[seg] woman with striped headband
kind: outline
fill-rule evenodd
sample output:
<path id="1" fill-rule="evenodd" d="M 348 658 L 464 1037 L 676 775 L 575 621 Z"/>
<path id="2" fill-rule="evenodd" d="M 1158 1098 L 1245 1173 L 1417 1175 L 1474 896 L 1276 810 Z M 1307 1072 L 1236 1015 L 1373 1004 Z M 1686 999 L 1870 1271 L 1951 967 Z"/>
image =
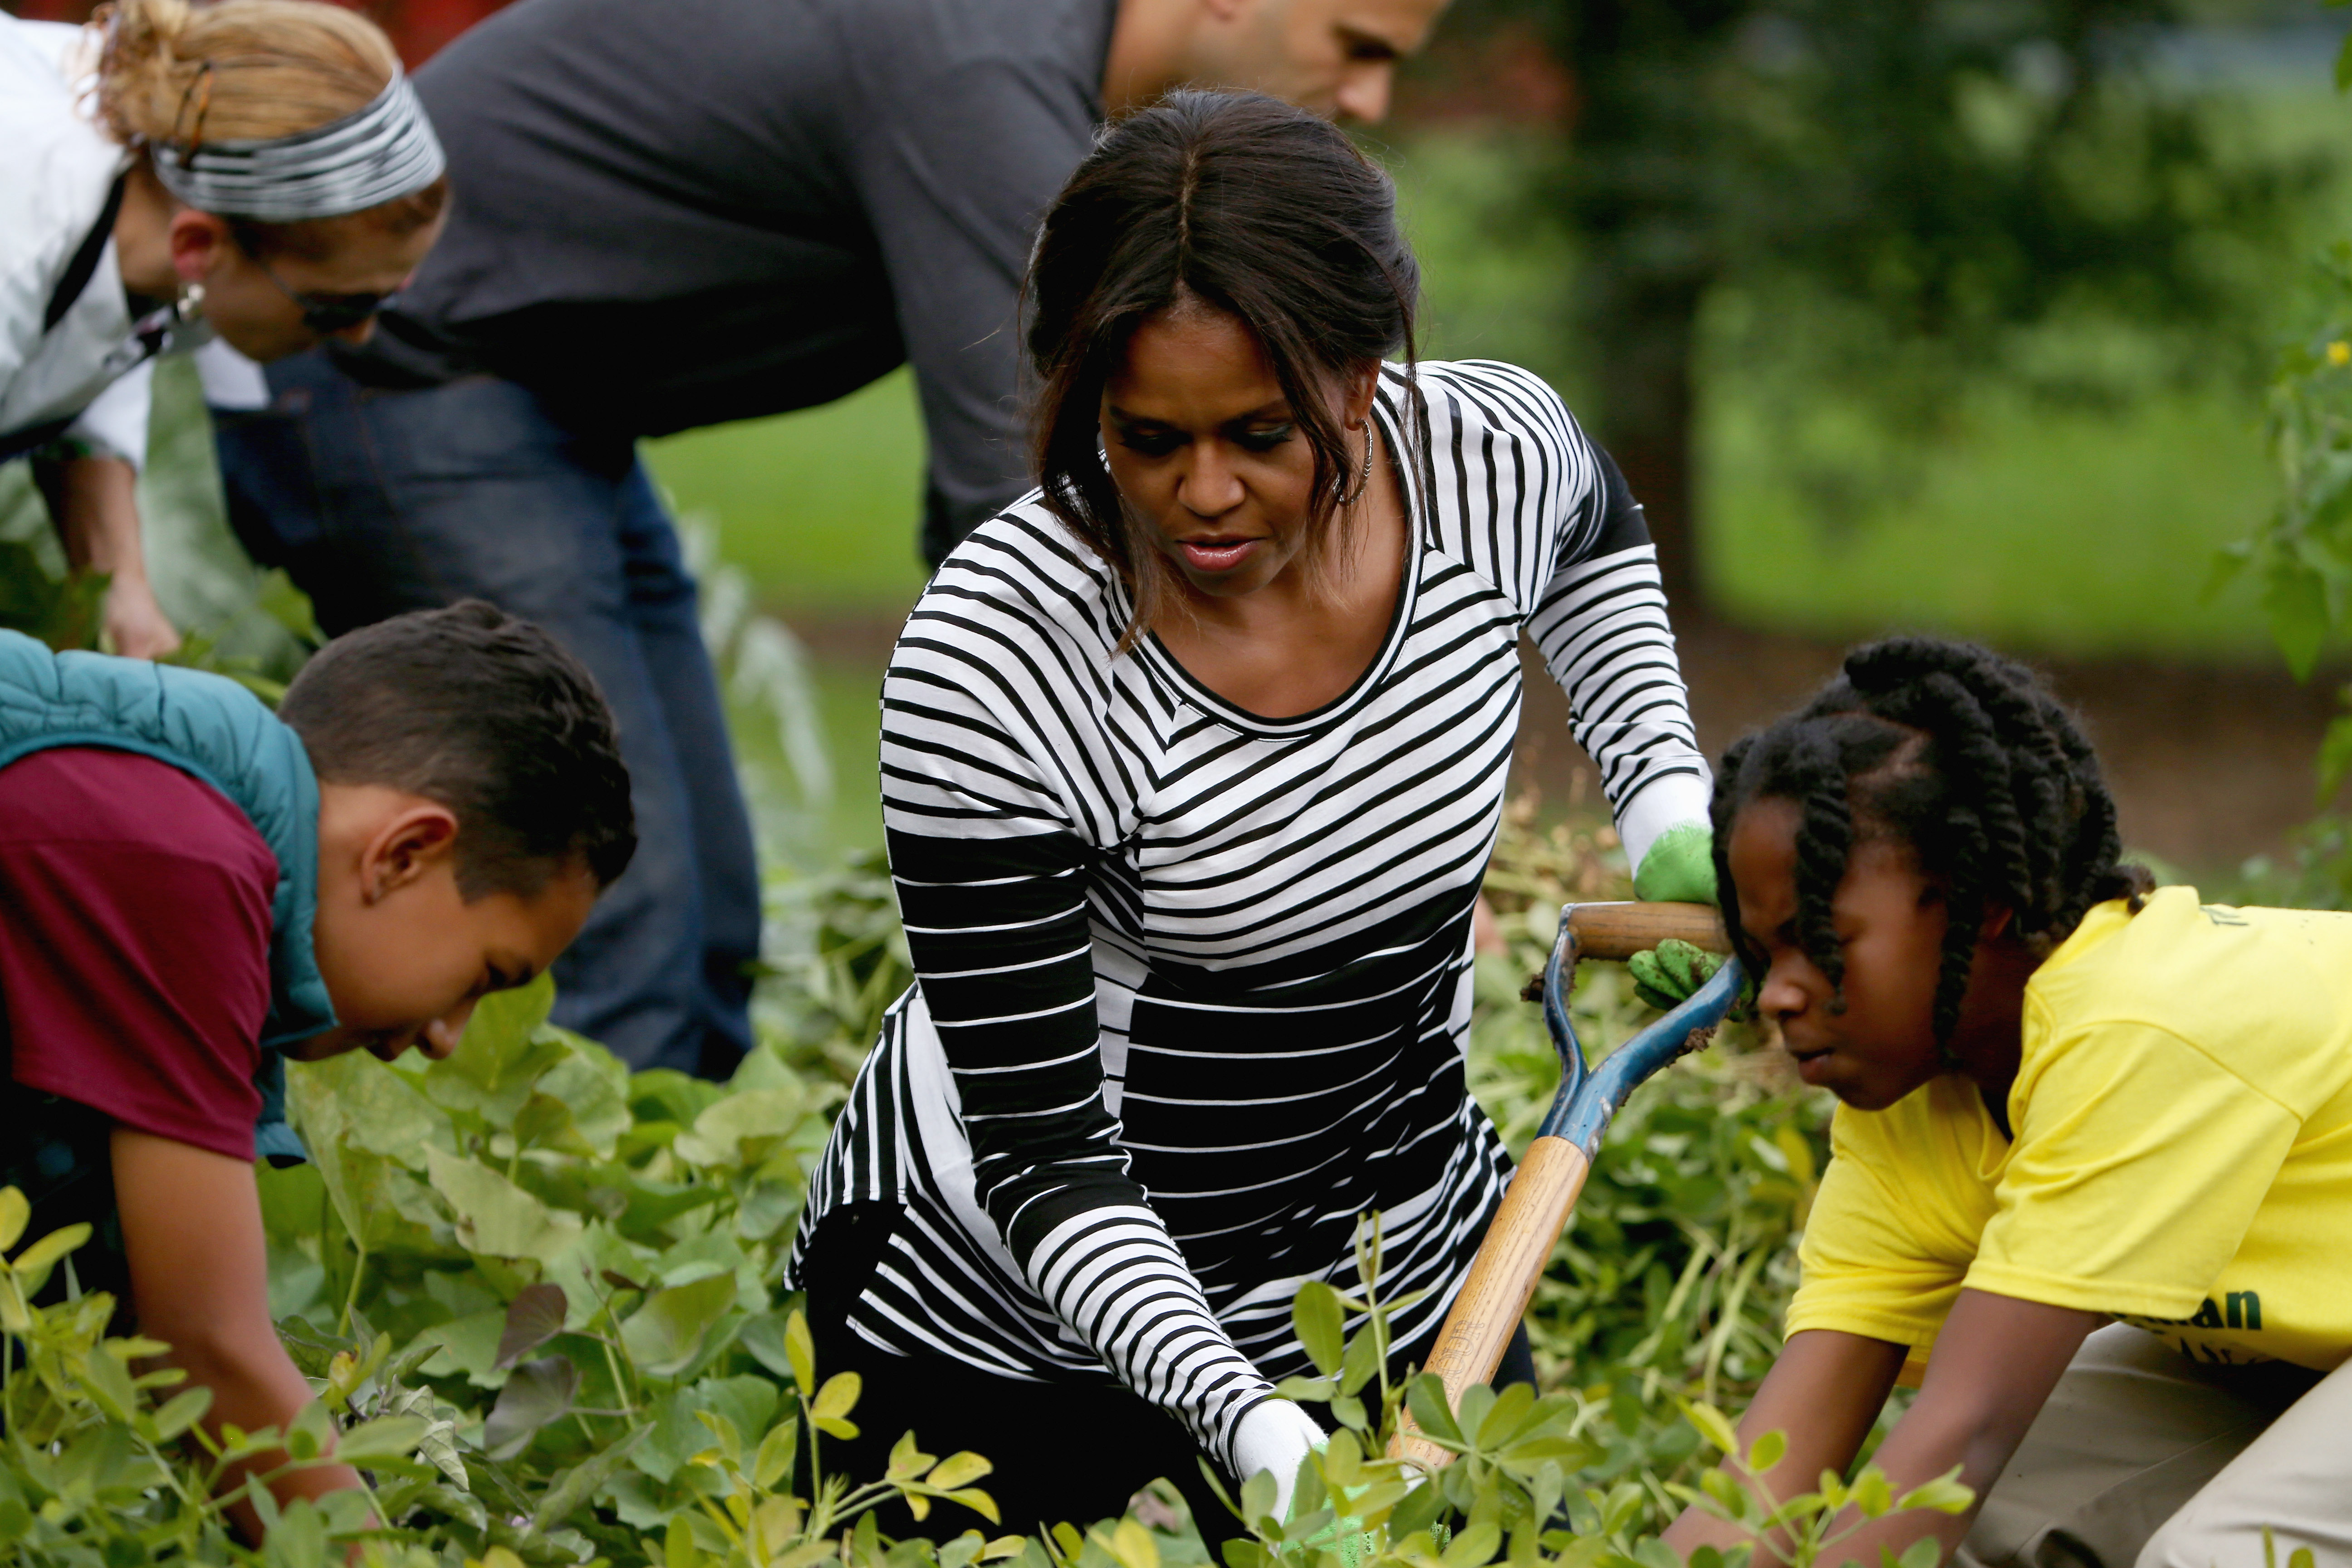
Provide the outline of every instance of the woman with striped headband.
<path id="1" fill-rule="evenodd" d="M 145 658 L 168 653 L 179 641 L 147 583 L 133 490 L 144 455 L 151 361 L 217 336 L 253 360 L 272 361 L 333 337 L 363 342 L 380 303 L 411 274 L 438 236 L 447 192 L 441 150 L 383 33 L 358 15 L 318 0 L 119 0 L 86 30 L 0 16 L 0 142 L 15 150 L 0 172 L 0 461 L 28 457 L 73 566 L 111 574 L 102 622 L 116 651 Z"/>

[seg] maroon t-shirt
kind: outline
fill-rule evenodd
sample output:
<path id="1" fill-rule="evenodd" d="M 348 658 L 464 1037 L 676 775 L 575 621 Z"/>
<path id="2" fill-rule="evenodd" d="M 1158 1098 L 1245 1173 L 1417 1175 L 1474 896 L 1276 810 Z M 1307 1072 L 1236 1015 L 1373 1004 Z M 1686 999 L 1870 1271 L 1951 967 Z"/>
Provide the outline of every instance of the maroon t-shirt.
<path id="1" fill-rule="evenodd" d="M 40 751 L 0 769 L 0 1047 L 16 1084 L 85 1104 L 120 1124 L 243 1160 L 253 1160 L 259 1037 L 270 1001 L 269 949 L 277 862 L 267 843 L 234 803 L 185 772 L 144 755 L 96 748 L 65 747 Z"/>

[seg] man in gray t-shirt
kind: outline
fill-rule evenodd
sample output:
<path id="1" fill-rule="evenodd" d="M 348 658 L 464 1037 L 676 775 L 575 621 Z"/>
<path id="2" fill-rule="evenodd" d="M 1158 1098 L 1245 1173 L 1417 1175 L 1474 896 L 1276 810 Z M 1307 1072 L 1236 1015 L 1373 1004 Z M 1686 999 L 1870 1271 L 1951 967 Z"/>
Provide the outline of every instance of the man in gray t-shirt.
<path id="1" fill-rule="evenodd" d="M 1016 300 L 1034 228 L 1105 117 L 1187 81 L 1250 86 L 1352 119 L 1383 114 L 1393 62 L 1423 43 L 1444 0 L 521 0 L 462 36 L 417 73 L 416 85 L 447 151 L 456 199 L 447 233 L 364 349 L 311 353 L 246 377 L 251 394 L 215 411 L 232 520 L 257 559 L 288 567 L 331 632 L 471 594 L 544 625 L 589 665 L 617 712 L 639 820 L 640 854 L 559 967 L 558 1021 L 604 1039 L 633 1064 L 723 1073 L 750 1041 L 744 1006 L 760 923 L 755 868 L 714 680 L 695 629 L 695 588 L 634 445 L 639 437 L 825 403 L 911 363 L 930 439 L 922 552 L 930 562 L 1029 484 L 1020 430 Z"/>

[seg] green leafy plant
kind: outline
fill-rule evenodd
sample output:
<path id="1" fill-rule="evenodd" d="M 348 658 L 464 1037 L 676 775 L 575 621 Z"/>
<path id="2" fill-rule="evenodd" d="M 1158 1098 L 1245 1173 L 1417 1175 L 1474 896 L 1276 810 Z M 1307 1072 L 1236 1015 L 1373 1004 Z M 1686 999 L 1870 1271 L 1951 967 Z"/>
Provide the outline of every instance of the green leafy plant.
<path id="1" fill-rule="evenodd" d="M 115 1303 L 102 1292 L 74 1296 L 58 1304 L 36 1304 L 56 1267 L 89 1237 L 89 1226 L 79 1224 L 39 1239 L 0 1265 L 0 1336 L 5 1336 L 6 1377 L 0 1386 L 0 1539 L 16 1563 L 63 1568 L 129 1568 L 163 1563 L 257 1563 L 271 1568 L 325 1568 L 355 1546 L 378 1568 L 424 1568 L 431 1563 L 375 1531 L 376 1500 L 363 1489 L 278 1506 L 268 1483 L 295 1471 L 331 1463 L 355 1464 L 384 1476 L 423 1472 L 415 1455 L 432 1424 L 415 1415 L 387 1413 L 359 1422 L 335 1438 L 327 1405 L 314 1401 L 284 1430 L 206 1429 L 209 1390 L 181 1387 L 186 1373 L 155 1362 L 169 1347 L 151 1340 L 106 1336 Z M 0 1188 L 0 1251 L 20 1239 L 31 1212 L 20 1191 Z M 252 1551 L 234 1532 L 230 1510 L 247 1505 L 269 1531 L 264 1548 Z"/>
<path id="2" fill-rule="evenodd" d="M 1898 1495 L 1877 1468 L 1865 1466 L 1850 1483 L 1833 1472 L 1823 1472 L 1814 1490 L 1780 1498 L 1764 1479 L 1784 1459 L 1788 1447 L 1785 1433 L 1769 1432 L 1743 1449 L 1730 1420 L 1714 1406 L 1695 1403 L 1686 1408 L 1691 1423 L 1715 1448 L 1727 1456 L 1730 1466 L 1706 1470 L 1696 1487 L 1675 1484 L 1670 1489 L 1679 1499 L 1741 1529 L 1751 1541 L 1793 1564 L 1838 1560 L 1834 1549 L 1867 1524 L 1894 1514 L 1924 1510 L 1957 1516 L 1972 1507 L 1976 1494 L 1958 1479 L 1960 1468 Z M 1894 1560 L 1891 1568 L 1936 1568 L 1941 1551 L 1935 1540 L 1922 1538 Z M 1707 1568 L 1694 1552 L 1691 1568 Z"/>

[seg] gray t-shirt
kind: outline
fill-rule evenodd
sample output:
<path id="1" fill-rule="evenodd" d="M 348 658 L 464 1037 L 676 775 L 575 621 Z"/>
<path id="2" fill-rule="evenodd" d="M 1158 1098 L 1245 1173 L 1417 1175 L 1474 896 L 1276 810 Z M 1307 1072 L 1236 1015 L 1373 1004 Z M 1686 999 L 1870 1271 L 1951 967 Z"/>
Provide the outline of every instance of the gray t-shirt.
<path id="1" fill-rule="evenodd" d="M 1092 142 L 1115 0 L 523 0 L 459 37 L 417 74 L 416 84 L 447 150 L 456 201 L 446 233 L 370 349 L 339 356 L 364 380 L 415 384 L 486 368 L 536 389 L 568 424 L 601 431 L 648 436 L 826 403 L 911 361 L 931 442 L 925 543 L 936 552 L 1028 486 L 1018 428 L 1016 300 L 1036 223 Z"/>

